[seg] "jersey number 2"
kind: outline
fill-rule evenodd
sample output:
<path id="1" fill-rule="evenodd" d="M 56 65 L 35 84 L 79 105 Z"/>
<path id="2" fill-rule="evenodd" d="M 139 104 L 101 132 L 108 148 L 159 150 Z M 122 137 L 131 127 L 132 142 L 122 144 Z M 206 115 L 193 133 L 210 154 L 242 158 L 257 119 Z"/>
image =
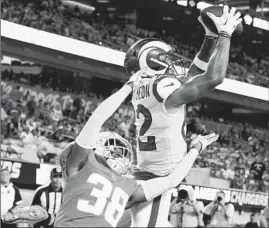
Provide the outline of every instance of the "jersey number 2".
<path id="1" fill-rule="evenodd" d="M 149 110 L 144 106 L 140 104 L 137 107 L 136 113 L 137 115 L 137 119 L 139 119 L 139 115 L 142 114 L 144 117 L 144 122 L 141 127 L 139 133 L 138 139 L 139 149 L 141 151 L 154 151 L 158 149 L 156 147 L 155 136 L 147 136 L 147 140 L 146 142 L 142 142 L 140 139 L 140 136 L 144 136 L 144 135 L 148 130 L 150 127 L 152 123 L 152 116 Z"/>
<path id="2" fill-rule="evenodd" d="M 112 227 L 116 227 L 125 210 L 125 206 L 128 200 L 128 196 L 120 187 L 115 187 L 113 191 L 113 186 L 111 182 L 106 178 L 102 176 L 97 173 L 92 173 L 89 177 L 87 181 L 90 185 L 98 185 L 98 188 L 93 188 L 90 194 L 95 200 L 94 205 L 90 204 L 90 201 L 83 199 L 79 199 L 77 205 L 78 210 L 86 213 L 90 213 L 96 216 L 100 216 L 104 211 L 104 218 Z M 108 203 L 108 201 L 111 195 L 111 199 Z"/>

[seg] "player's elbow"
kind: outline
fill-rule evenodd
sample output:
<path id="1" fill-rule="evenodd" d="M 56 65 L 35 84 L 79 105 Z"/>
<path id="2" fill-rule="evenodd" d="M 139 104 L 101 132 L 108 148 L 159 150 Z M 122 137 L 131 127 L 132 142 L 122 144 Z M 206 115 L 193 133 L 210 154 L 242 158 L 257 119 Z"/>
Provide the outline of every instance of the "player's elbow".
<path id="1" fill-rule="evenodd" d="M 222 84 L 222 83 L 224 80 L 224 78 L 219 77 L 217 78 L 212 78 L 209 80 L 208 81 L 208 89 L 212 90 L 216 88 L 218 85 Z"/>
<path id="2" fill-rule="evenodd" d="M 205 72 L 204 74 L 204 78 L 208 79 L 206 80 L 209 86 L 213 89 L 217 86 L 223 83 L 225 76 L 222 71 L 218 71 L 220 72 Z"/>
<path id="3" fill-rule="evenodd" d="M 215 80 L 216 82 L 216 86 L 217 86 L 223 83 L 224 79 L 224 77 L 219 77 Z"/>

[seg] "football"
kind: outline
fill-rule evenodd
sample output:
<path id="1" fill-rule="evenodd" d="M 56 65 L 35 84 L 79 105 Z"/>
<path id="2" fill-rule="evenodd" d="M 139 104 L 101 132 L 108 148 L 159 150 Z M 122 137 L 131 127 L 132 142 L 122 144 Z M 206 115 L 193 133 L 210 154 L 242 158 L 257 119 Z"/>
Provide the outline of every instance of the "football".
<path id="1" fill-rule="evenodd" d="M 217 34 L 218 32 L 216 27 L 214 23 L 211 19 L 207 14 L 207 12 L 209 12 L 213 14 L 218 17 L 221 17 L 223 13 L 223 7 L 221 6 L 211 6 L 206 8 L 201 11 L 201 16 L 204 23 L 210 31 Z M 243 32 L 243 26 L 241 22 L 240 24 L 238 24 L 233 34 L 239 35 L 240 34 Z"/>

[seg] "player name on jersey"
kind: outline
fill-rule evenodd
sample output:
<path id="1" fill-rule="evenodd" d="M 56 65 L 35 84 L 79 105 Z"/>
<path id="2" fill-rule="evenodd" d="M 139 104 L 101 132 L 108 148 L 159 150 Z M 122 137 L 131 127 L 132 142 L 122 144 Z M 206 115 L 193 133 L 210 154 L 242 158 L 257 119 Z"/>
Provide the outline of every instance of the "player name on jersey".
<path id="1" fill-rule="evenodd" d="M 149 97 L 150 97 L 150 84 L 148 84 L 140 86 L 134 91 L 133 96 L 133 100 L 138 100 L 143 99 Z"/>

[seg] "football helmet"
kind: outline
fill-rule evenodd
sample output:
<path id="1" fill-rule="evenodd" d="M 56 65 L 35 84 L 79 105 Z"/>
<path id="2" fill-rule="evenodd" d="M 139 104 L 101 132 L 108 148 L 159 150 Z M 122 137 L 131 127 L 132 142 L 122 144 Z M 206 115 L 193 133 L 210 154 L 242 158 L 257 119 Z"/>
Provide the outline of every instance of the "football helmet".
<path id="1" fill-rule="evenodd" d="M 125 55 L 124 64 L 127 74 L 130 76 L 139 71 L 140 70 L 144 71 L 148 76 L 154 76 L 166 73 L 177 76 L 182 77 L 180 76 L 185 76 L 185 69 L 183 64 L 183 60 L 175 53 L 175 49 L 169 45 L 162 41 L 154 38 L 145 38 L 147 39 L 142 39 L 133 44 L 129 49 Z"/>
<path id="2" fill-rule="evenodd" d="M 126 174 L 131 165 L 131 164 L 133 160 L 133 153 L 131 144 L 125 139 L 116 133 L 114 132 L 101 132 L 98 139 L 95 150 L 94 152 L 99 155 L 106 159 L 107 164 L 117 173 L 117 174 L 122 175 Z"/>

